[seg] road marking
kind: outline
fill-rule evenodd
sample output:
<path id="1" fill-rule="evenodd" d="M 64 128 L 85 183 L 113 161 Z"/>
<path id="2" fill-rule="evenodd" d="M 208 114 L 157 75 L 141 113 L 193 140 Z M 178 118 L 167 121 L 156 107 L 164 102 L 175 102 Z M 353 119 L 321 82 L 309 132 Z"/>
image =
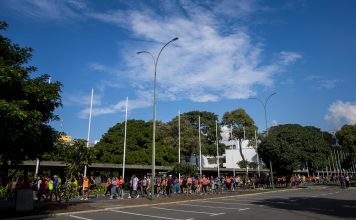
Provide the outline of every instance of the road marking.
<path id="1" fill-rule="evenodd" d="M 219 202 L 205 201 L 198 201 L 201 202 L 210 203 L 221 204 L 225 204 L 230 205 L 228 204 L 235 205 L 245 205 L 249 206 L 250 205 L 255 205 L 253 204 L 239 203 L 234 203 L 236 202 L 232 203 Z"/>
<path id="2" fill-rule="evenodd" d="M 250 208 L 239 209 L 235 208 L 227 207 L 211 206 L 200 205 L 186 204 L 179 204 L 177 205 L 194 206 L 198 207 L 213 208 L 226 209 L 231 210 L 235 210 L 237 209 L 238 211 L 242 211 L 250 209 Z"/>
<path id="3" fill-rule="evenodd" d="M 127 214 L 132 215 L 142 216 L 146 217 L 155 218 L 165 219 L 172 220 L 194 220 L 193 218 L 185 219 L 170 218 L 170 217 L 157 216 L 144 214 L 136 213 L 129 212 L 116 210 L 111 210 L 109 211 L 115 212 Z"/>
<path id="4" fill-rule="evenodd" d="M 314 198 L 319 196 L 316 195 L 312 196 L 310 196 Z"/>
<path id="5" fill-rule="evenodd" d="M 91 219 L 82 217 L 73 215 L 67 215 L 70 217 L 79 219 L 88 220 L 93 220 Z"/>
<path id="6" fill-rule="evenodd" d="M 226 213 L 217 213 L 201 212 L 195 211 L 183 210 L 175 209 L 163 208 L 157 207 L 153 207 L 151 208 L 157 209 L 168 210 L 182 212 L 196 213 L 201 214 L 207 214 L 211 216 L 213 216 L 222 215 Z"/>

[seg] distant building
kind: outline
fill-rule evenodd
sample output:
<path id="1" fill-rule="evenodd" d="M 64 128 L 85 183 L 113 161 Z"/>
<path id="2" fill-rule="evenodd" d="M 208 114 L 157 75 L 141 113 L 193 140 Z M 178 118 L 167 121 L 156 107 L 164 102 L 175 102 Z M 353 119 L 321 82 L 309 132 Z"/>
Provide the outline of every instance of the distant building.
<path id="1" fill-rule="evenodd" d="M 242 147 L 242 153 L 247 161 L 249 162 L 253 162 L 257 163 L 257 153 L 254 147 L 253 147 L 249 144 L 249 140 L 243 140 L 241 143 L 242 146 L 239 146 L 239 141 L 237 140 L 229 140 L 230 134 L 230 130 L 228 127 L 224 126 L 223 128 L 222 126 L 222 133 L 221 131 L 222 140 L 221 142 L 225 144 L 227 146 L 229 146 L 229 149 L 226 149 L 224 154 L 226 163 L 223 163 L 223 167 L 228 168 L 240 168 L 238 164 L 242 159 L 240 152 L 240 147 Z"/>
<path id="2" fill-rule="evenodd" d="M 64 142 L 67 143 L 72 143 L 73 142 L 73 138 L 71 136 L 67 135 L 61 135 L 59 139 L 59 140 Z"/>
<path id="3" fill-rule="evenodd" d="M 240 168 L 238 164 L 242 159 L 240 152 L 239 140 L 229 140 L 229 128 L 225 126 L 220 130 L 222 130 L 221 134 L 222 138 L 221 143 L 225 144 L 230 149 L 225 149 L 225 154 L 221 155 L 220 156 L 219 162 L 222 163 L 224 168 Z M 257 155 L 256 151 L 254 147 L 250 146 L 248 140 L 243 140 L 241 146 L 242 144 L 242 151 L 244 156 L 247 161 L 257 163 Z M 208 156 L 210 155 L 202 155 L 202 160 L 201 158 L 203 168 L 217 168 L 217 164 L 216 155 Z M 192 155 L 189 159 L 189 163 L 195 165 L 199 167 L 200 160 L 199 159 L 199 154 L 197 155 Z"/>

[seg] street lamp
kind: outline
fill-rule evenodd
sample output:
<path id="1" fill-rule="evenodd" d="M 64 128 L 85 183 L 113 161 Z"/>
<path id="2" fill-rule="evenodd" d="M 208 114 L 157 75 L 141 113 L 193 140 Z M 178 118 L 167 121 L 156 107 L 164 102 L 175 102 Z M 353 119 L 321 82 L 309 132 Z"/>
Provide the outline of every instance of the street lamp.
<path id="1" fill-rule="evenodd" d="M 267 104 L 269 100 L 272 96 L 276 94 L 276 92 L 275 92 L 271 94 L 266 98 L 266 100 L 264 102 L 260 99 L 256 97 L 252 98 L 250 98 L 248 99 L 253 99 L 259 101 L 262 105 L 264 109 L 265 121 L 266 134 L 268 137 L 268 132 L 267 115 Z M 271 179 L 272 187 L 274 190 L 274 185 L 273 174 L 272 163 L 270 158 L 270 165 Z"/>
<path id="2" fill-rule="evenodd" d="M 172 42 L 178 40 L 178 37 L 175 37 L 164 45 L 159 52 L 156 58 L 153 55 L 153 54 L 147 51 L 141 51 L 137 52 L 137 54 L 141 54 L 144 53 L 148 54 L 152 57 L 154 64 L 154 100 L 153 119 L 153 130 L 152 149 L 152 169 L 151 174 L 152 172 L 151 179 L 151 197 L 153 200 L 154 196 L 154 188 L 155 168 L 155 142 L 156 122 L 156 82 L 157 68 L 158 60 L 160 56 L 161 53 L 166 46 Z"/>

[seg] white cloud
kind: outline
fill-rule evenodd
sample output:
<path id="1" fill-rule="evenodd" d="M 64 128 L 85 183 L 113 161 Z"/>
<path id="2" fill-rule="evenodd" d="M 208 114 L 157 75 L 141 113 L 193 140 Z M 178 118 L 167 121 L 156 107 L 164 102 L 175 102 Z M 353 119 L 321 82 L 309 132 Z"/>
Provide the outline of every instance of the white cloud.
<path id="1" fill-rule="evenodd" d="M 285 51 L 281 51 L 283 52 L 280 52 L 280 59 L 283 64 L 288 64 L 293 63 L 302 58 L 302 55 L 296 52 Z"/>
<path id="2" fill-rule="evenodd" d="M 323 76 L 319 75 L 311 75 L 306 77 L 305 76 L 305 80 L 314 82 L 316 85 L 315 84 L 314 88 L 319 89 L 332 89 L 336 87 L 338 83 L 342 82 L 344 80 L 336 79 L 327 79 Z"/>
<path id="3" fill-rule="evenodd" d="M 64 97 L 64 105 L 68 106 L 72 106 L 76 105 L 81 106 L 88 106 L 90 105 L 91 97 L 90 91 L 88 91 L 88 94 L 79 93 L 77 94 L 65 94 Z M 94 90 L 93 101 L 93 105 L 101 105 L 102 101 L 102 95 L 94 93 L 96 92 Z"/>
<path id="4" fill-rule="evenodd" d="M 339 125 L 340 123 L 344 123 L 344 121 L 348 124 L 356 124 L 356 102 L 344 102 L 339 100 L 331 104 L 328 110 L 329 111 L 325 118 L 327 121 L 335 125 Z"/>
<path id="5" fill-rule="evenodd" d="M 92 113 L 92 117 L 97 116 L 105 114 L 112 114 L 118 112 L 124 112 L 126 109 L 126 100 L 121 100 L 115 104 L 107 107 L 95 107 L 93 104 Z M 128 111 L 131 111 L 135 109 L 144 108 L 148 107 L 152 105 L 152 101 L 149 99 L 138 99 L 134 100 L 128 100 Z M 89 116 L 90 108 L 89 106 L 81 111 L 80 110 L 79 117 L 82 118 L 86 118 Z"/>
<path id="6" fill-rule="evenodd" d="M 213 102 L 223 99 L 242 99 L 256 95 L 255 86 L 273 87 L 274 81 L 274 75 L 284 69 L 285 66 L 302 58 L 301 54 L 290 51 L 284 51 L 280 52 L 279 62 L 266 64 L 262 58 L 263 48 L 259 43 L 254 41 L 249 32 L 242 28 L 234 28 L 229 32 L 221 31 L 217 16 L 214 12 L 190 2 L 183 2 L 182 7 L 188 15 L 160 16 L 149 10 L 143 11 L 122 11 L 118 10 L 109 12 L 92 14 L 94 18 L 106 22 L 113 23 L 118 26 L 129 30 L 138 38 L 149 41 L 151 43 L 139 44 L 127 49 L 131 51 L 147 50 L 155 56 L 164 44 L 174 37 L 178 36 L 179 40 L 168 45 L 162 53 L 159 59 L 157 71 L 157 90 L 158 98 L 162 100 L 179 100 L 186 99 L 195 102 Z M 153 67 L 152 57 L 147 54 L 142 54 L 135 57 L 130 53 L 125 52 L 124 59 L 128 66 L 126 70 L 131 84 L 135 86 L 136 92 L 152 91 Z M 251 9 L 241 6 L 247 14 Z"/>
<path id="7" fill-rule="evenodd" d="M 87 8 L 85 2 L 80 0 L 70 0 L 66 1 L 56 0 L 13 0 L 7 2 L 3 6 L 24 16 L 29 17 L 35 19 L 49 21 L 49 20 L 54 21 L 71 21 L 74 19 L 78 19 L 82 17 L 79 11 Z"/>
<path id="8" fill-rule="evenodd" d="M 179 37 L 178 41 L 172 43 L 165 48 L 160 57 L 157 68 L 157 97 L 161 100 L 189 100 L 195 102 L 213 102 L 223 99 L 243 99 L 256 95 L 256 86 L 273 87 L 275 74 L 284 70 L 286 65 L 293 63 L 302 58 L 299 53 L 291 51 L 283 51 L 279 53 L 279 59 L 274 63 L 267 63 L 263 58 L 264 46 L 253 37 L 246 26 L 242 26 L 239 22 L 234 22 L 248 17 L 253 13 L 264 9 L 255 1 L 237 1 L 227 0 L 220 3 L 201 4 L 190 1 L 181 1 L 177 3 L 166 3 L 159 9 L 168 10 L 163 13 L 157 13 L 158 8 L 143 7 L 139 4 L 129 5 L 126 10 L 116 9 L 111 9 L 107 11 L 100 11 L 90 8 L 81 1 L 72 0 L 59 5 L 59 1 L 25 1 L 36 13 L 50 15 L 55 19 L 64 18 L 82 17 L 116 25 L 121 29 L 125 29 L 138 40 L 133 44 L 131 40 L 119 42 L 122 55 L 121 63 L 113 65 L 122 69 L 113 71 L 113 67 L 108 67 L 99 63 L 91 63 L 90 68 L 95 71 L 116 74 L 114 82 L 124 79 L 136 92 L 137 107 L 147 107 L 153 102 L 147 102 L 147 97 L 152 97 L 152 92 L 153 66 L 152 58 L 146 54 L 136 55 L 135 51 L 146 50 L 157 56 L 164 43 L 175 37 Z M 109 107 L 95 108 L 95 114 L 109 114 L 122 109 L 120 102 Z M 229 22 L 225 21 L 223 16 L 229 16 Z M 234 12 L 238 12 L 238 16 L 234 16 Z"/>

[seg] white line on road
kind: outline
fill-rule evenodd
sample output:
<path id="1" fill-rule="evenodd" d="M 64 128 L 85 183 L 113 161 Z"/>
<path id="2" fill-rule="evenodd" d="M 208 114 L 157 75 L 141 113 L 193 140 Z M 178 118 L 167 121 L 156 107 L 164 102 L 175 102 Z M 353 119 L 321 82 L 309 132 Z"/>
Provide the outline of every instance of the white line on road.
<path id="1" fill-rule="evenodd" d="M 82 217 L 73 215 L 67 215 L 70 217 L 79 219 L 88 220 L 93 220 L 91 219 Z"/>
<path id="2" fill-rule="evenodd" d="M 185 219 L 180 219 L 167 217 L 159 216 L 150 215 L 137 213 L 128 212 L 116 210 L 111 210 L 109 211 L 115 212 L 127 214 L 132 215 L 142 216 L 146 217 L 155 218 L 163 219 L 174 220 L 193 220 L 193 218 Z"/>
<path id="3" fill-rule="evenodd" d="M 250 208 L 239 209 L 235 208 L 227 207 L 211 206 L 199 205 L 188 204 L 179 204 L 177 205 L 190 206 L 202 207 L 209 208 L 213 208 L 224 209 L 235 210 L 237 209 L 238 211 L 242 211 L 250 209 Z"/>
<path id="4" fill-rule="evenodd" d="M 222 215 L 226 213 L 215 213 L 203 212 L 193 211 L 185 210 L 173 209 L 165 208 L 155 207 L 151 207 L 155 209 L 168 210 L 173 211 L 184 212 L 195 213 L 202 214 L 206 214 L 212 216 Z"/>
<path id="5" fill-rule="evenodd" d="M 236 202 L 238 203 L 234 202 L 227 203 L 223 202 L 219 202 L 207 201 L 198 201 L 200 202 L 211 203 L 220 204 L 235 205 L 245 205 L 250 206 L 255 204 L 240 203 Z"/>

